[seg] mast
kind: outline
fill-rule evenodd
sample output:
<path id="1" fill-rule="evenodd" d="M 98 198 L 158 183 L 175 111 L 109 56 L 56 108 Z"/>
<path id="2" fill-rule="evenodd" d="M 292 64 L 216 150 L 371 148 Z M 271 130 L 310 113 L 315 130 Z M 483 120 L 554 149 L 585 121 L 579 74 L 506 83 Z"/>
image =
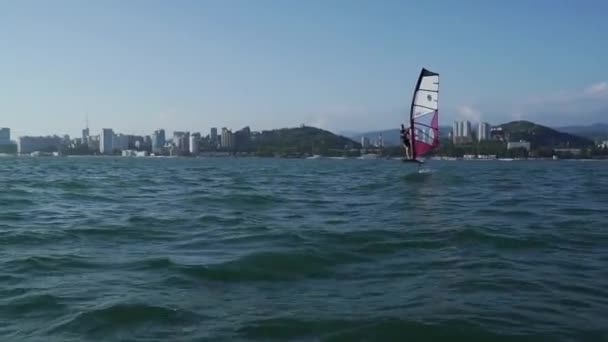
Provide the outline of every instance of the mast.
<path id="1" fill-rule="evenodd" d="M 416 158 L 415 142 L 414 121 L 414 109 L 416 97 L 417 92 L 420 87 L 421 82 L 424 75 L 427 70 L 424 68 L 422 68 L 418 79 L 415 87 L 411 103 L 410 116 L 410 131 L 409 133 L 411 153 L 411 159 L 415 160 Z"/>

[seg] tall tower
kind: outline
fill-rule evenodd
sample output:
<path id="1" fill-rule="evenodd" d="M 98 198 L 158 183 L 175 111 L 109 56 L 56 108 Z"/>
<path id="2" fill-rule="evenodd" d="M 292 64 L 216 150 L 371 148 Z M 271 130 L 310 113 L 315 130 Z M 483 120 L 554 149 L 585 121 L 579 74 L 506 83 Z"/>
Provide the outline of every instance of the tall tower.
<path id="1" fill-rule="evenodd" d="M 84 144 L 88 144 L 89 135 L 90 135 L 88 119 L 88 114 L 85 118 L 85 129 L 82 130 L 82 143 Z"/>
<path id="2" fill-rule="evenodd" d="M 100 153 L 103 154 L 112 154 L 113 150 L 113 146 L 114 134 L 113 130 L 111 129 L 104 128 L 100 137 Z"/>
<path id="3" fill-rule="evenodd" d="M 0 145 L 6 145 L 10 144 L 10 128 L 0 128 Z"/>
<path id="4" fill-rule="evenodd" d="M 466 138 L 470 137 L 471 133 L 471 125 L 470 121 L 466 120 L 465 120 L 463 124 L 463 129 L 462 136 Z"/>
<path id="5" fill-rule="evenodd" d="M 212 144 L 217 144 L 218 132 L 217 128 L 213 127 L 210 131 L 210 139 Z"/>

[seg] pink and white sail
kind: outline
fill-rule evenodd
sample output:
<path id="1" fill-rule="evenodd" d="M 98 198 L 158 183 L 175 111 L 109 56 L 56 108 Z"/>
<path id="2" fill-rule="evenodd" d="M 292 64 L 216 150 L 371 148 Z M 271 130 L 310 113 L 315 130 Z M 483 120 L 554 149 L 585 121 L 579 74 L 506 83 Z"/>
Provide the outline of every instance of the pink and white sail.
<path id="1" fill-rule="evenodd" d="M 439 88 L 439 74 L 433 72 L 423 68 L 416 85 L 412 102 L 410 114 L 410 128 L 413 133 L 412 138 L 412 152 L 411 157 L 414 159 L 427 153 L 439 146 L 438 100 Z"/>

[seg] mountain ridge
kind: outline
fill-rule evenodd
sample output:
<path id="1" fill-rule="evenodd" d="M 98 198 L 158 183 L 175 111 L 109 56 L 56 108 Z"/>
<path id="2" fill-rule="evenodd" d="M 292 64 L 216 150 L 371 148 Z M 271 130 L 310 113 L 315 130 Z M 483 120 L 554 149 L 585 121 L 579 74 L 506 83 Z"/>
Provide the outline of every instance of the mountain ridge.
<path id="1" fill-rule="evenodd" d="M 593 140 L 583 137 L 559 131 L 549 127 L 523 120 L 518 120 L 498 125 L 504 130 L 510 141 L 518 141 L 523 140 L 531 143 L 532 148 L 547 147 L 558 148 L 556 147 L 567 148 L 584 148 L 594 145 Z"/>
<path id="2" fill-rule="evenodd" d="M 556 127 L 555 129 L 559 131 L 580 136 L 588 138 L 595 140 L 604 140 L 608 139 L 608 123 L 594 123 L 589 125 L 572 125 Z"/>

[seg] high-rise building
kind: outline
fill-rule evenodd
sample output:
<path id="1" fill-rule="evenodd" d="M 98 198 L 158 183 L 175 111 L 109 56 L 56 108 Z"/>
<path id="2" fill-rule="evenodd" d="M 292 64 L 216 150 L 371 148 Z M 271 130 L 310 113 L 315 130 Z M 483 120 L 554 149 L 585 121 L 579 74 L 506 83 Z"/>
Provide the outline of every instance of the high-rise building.
<path id="1" fill-rule="evenodd" d="M 453 130 L 452 139 L 455 144 L 462 143 L 468 143 L 472 142 L 472 135 L 471 122 L 467 120 L 462 121 L 455 121 L 453 125 Z"/>
<path id="2" fill-rule="evenodd" d="M 149 152 L 150 152 L 152 148 L 152 141 L 151 136 L 147 135 L 145 137 L 144 135 L 143 146 L 140 148 Z"/>
<path id="3" fill-rule="evenodd" d="M 370 139 L 367 137 L 365 136 L 361 138 L 361 144 L 362 148 L 369 148 L 370 146 Z"/>
<path id="4" fill-rule="evenodd" d="M 142 136 L 132 135 L 128 135 L 128 148 L 129 150 L 133 149 L 137 149 L 138 150 L 142 149 L 144 142 L 144 137 Z"/>
<path id="5" fill-rule="evenodd" d="M 190 136 L 189 132 L 174 131 L 173 136 L 173 145 L 175 146 L 178 153 L 185 153 L 189 151 L 189 136 Z"/>
<path id="6" fill-rule="evenodd" d="M 108 128 L 103 128 L 100 137 L 100 142 L 99 146 L 101 154 L 105 154 L 109 155 L 113 153 L 113 146 L 114 134 L 113 130 Z"/>
<path id="7" fill-rule="evenodd" d="M 0 128 L 0 145 L 7 145 L 11 143 L 10 138 L 10 128 Z"/>
<path id="8" fill-rule="evenodd" d="M 90 133 L 89 128 L 86 128 L 82 130 L 82 140 L 83 144 L 87 144 L 89 135 Z"/>
<path id="9" fill-rule="evenodd" d="M 159 129 L 154 132 L 151 139 L 152 151 L 154 153 L 160 153 L 166 142 L 165 132 L 164 129 Z"/>
<path id="10" fill-rule="evenodd" d="M 251 138 L 251 131 L 249 126 L 247 126 L 233 133 L 232 138 L 233 136 L 232 146 L 239 149 L 243 149 L 248 147 L 250 146 Z"/>
<path id="11" fill-rule="evenodd" d="M 201 135 L 200 133 L 194 133 L 190 135 L 189 142 L 189 150 L 190 154 L 194 155 L 198 155 L 199 150 Z"/>
<path id="12" fill-rule="evenodd" d="M 210 133 L 210 141 L 213 145 L 217 144 L 218 140 L 218 132 L 217 128 L 213 127 L 215 128 L 211 128 Z"/>
<path id="13" fill-rule="evenodd" d="M 222 127 L 221 140 L 221 147 L 224 148 L 231 148 L 233 145 L 233 139 L 231 130 L 228 130 L 225 126 L 223 129 Z"/>
<path id="14" fill-rule="evenodd" d="M 472 132 L 471 131 L 471 125 L 470 121 L 466 120 L 463 123 L 463 127 L 462 136 L 466 138 L 470 137 Z"/>
<path id="15" fill-rule="evenodd" d="M 17 143 L 17 150 L 19 154 L 25 154 L 38 151 L 41 152 L 57 152 L 62 143 L 62 138 L 58 136 L 35 137 L 29 136 L 25 136 L 23 137 L 19 137 Z"/>
<path id="16" fill-rule="evenodd" d="M 113 138 L 112 150 L 117 150 L 121 151 L 130 149 L 129 148 L 129 136 L 124 134 L 115 134 Z"/>
<path id="17" fill-rule="evenodd" d="M 89 150 L 94 151 L 99 151 L 100 147 L 100 137 L 99 135 L 91 136 L 90 134 L 88 141 L 88 146 Z"/>
<path id="18" fill-rule="evenodd" d="M 480 141 L 486 140 L 490 139 L 490 130 L 491 128 L 489 123 L 481 122 L 480 122 L 478 127 L 478 131 L 477 133 L 479 142 Z"/>

